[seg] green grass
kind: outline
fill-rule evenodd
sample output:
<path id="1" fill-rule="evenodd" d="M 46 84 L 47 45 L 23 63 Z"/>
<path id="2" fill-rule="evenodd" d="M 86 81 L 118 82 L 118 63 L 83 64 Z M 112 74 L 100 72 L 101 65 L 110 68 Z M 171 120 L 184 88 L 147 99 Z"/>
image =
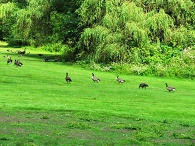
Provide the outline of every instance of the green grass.
<path id="1" fill-rule="evenodd" d="M 7 52 L 8 47 L 1 43 L 0 48 L 1 55 L 0 60 L 0 145 L 5 146 L 11 146 L 15 145 L 19 146 L 28 145 L 36 146 L 43 145 L 102 145 L 110 146 L 117 145 L 195 145 L 195 99 L 194 80 L 149 77 L 120 74 L 120 77 L 127 81 L 123 84 L 116 83 L 116 73 L 102 72 L 84 69 L 76 65 L 68 63 L 52 62 L 44 62 L 43 57 L 39 57 L 37 54 L 42 53 L 47 56 L 52 56 L 53 54 L 39 50 L 26 48 L 31 53 L 20 57 L 15 53 Z M 19 59 L 24 65 L 21 67 L 17 67 L 12 64 L 6 64 L 7 59 L 2 56 L 8 55 L 15 59 Z M 168 92 L 165 88 L 165 82 L 176 87 L 176 92 Z M 94 83 L 91 79 L 92 72 L 102 80 L 98 83 Z M 145 81 L 150 86 L 146 89 L 139 89 L 138 84 Z M 66 71 L 73 80 L 69 85 L 64 80 Z M 9 48 L 15 51 L 22 48 Z"/>

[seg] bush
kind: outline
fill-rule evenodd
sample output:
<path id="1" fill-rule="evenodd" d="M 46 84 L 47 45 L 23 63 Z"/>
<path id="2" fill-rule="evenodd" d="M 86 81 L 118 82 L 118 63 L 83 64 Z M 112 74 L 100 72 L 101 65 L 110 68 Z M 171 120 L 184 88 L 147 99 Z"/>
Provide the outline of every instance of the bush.
<path id="1" fill-rule="evenodd" d="M 46 50 L 44 51 L 55 52 L 61 52 L 61 53 L 66 49 L 64 48 L 68 47 L 60 42 L 56 43 L 50 44 L 47 44 L 41 47 L 41 49 Z"/>

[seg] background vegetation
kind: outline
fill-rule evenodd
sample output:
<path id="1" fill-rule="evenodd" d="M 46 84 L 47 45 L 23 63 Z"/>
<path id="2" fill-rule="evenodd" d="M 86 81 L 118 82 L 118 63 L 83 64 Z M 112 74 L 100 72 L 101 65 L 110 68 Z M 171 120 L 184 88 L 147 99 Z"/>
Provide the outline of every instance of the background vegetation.
<path id="1" fill-rule="evenodd" d="M 103 64 L 109 68 L 116 70 L 122 70 L 127 73 L 131 73 L 144 75 L 169 76 L 174 76 L 194 79 L 195 73 L 195 4 L 194 0 L 169 0 L 165 1 L 159 0 L 142 1 L 138 0 L 77 0 L 76 2 L 72 0 L 42 0 L 38 1 L 34 0 L 0 0 L 0 39 L 7 41 L 10 45 L 19 46 L 28 45 L 36 47 L 41 47 L 51 51 L 57 52 L 59 51 L 63 52 L 64 60 L 69 61 L 90 62 L 94 64 Z"/>

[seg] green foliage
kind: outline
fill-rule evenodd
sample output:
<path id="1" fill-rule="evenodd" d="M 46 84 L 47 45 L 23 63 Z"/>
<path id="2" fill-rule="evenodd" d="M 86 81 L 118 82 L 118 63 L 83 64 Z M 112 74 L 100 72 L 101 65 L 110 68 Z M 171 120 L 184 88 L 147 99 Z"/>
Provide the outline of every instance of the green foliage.
<path id="1" fill-rule="evenodd" d="M 75 46 L 77 40 L 79 36 L 79 29 L 77 25 L 78 23 L 78 16 L 75 12 L 79 5 L 79 1 L 75 2 L 69 1 L 71 2 L 60 2 L 60 0 L 53 0 L 55 1 L 45 0 L 38 1 L 34 0 L 30 0 L 25 2 L 23 1 L 1 2 L 0 11 L 0 19 L 2 19 L 2 23 L 4 24 L 5 28 L 0 28 L 3 34 L 2 38 L 3 37 L 11 44 L 17 44 L 18 41 L 23 45 L 41 46 L 45 44 L 51 43 L 51 39 L 53 43 L 61 42 L 66 43 L 71 46 Z M 60 6 L 55 3 L 59 3 L 58 2 L 62 4 Z"/>
<path id="2" fill-rule="evenodd" d="M 181 47 L 185 47 L 192 46 L 195 42 L 194 43 L 195 37 L 195 30 L 189 30 L 185 27 L 184 26 L 180 26 L 180 27 L 172 31 L 167 32 L 169 33 L 169 37 L 168 35 L 166 39 L 165 37 L 165 42 L 171 46 L 175 47 L 179 46 Z"/>
<path id="3" fill-rule="evenodd" d="M 16 15 L 17 23 L 15 27 L 16 28 L 13 33 L 16 35 L 13 37 L 18 38 L 20 39 L 25 41 L 24 42 L 28 40 L 31 32 L 31 27 L 33 27 L 33 23 L 31 17 L 30 19 L 31 15 L 28 11 L 25 10 L 25 9 L 22 9 L 18 10 Z M 24 31 L 21 31 L 22 30 Z"/>
<path id="4" fill-rule="evenodd" d="M 79 25 L 83 25 L 83 23 L 86 25 L 93 25 L 95 23 L 100 23 L 101 20 L 103 15 L 105 12 L 104 6 L 105 4 L 105 0 L 84 0 L 84 1 L 81 5 L 79 9 L 77 10 L 79 15 L 80 15 L 81 19 L 81 24 Z"/>
<path id="5" fill-rule="evenodd" d="M 159 12 L 155 14 L 153 11 L 148 14 L 148 18 L 146 22 L 146 26 L 148 27 L 149 31 L 149 33 L 151 40 L 156 40 L 156 38 L 159 38 L 162 43 L 163 41 L 165 36 L 168 34 L 169 28 L 173 27 L 173 21 L 169 15 L 167 15 L 163 9 L 159 9 L 161 10 Z"/>
<path id="6" fill-rule="evenodd" d="M 165 9 L 159 9 L 159 11 L 156 9 L 145 12 L 144 8 L 142 8 L 136 5 L 136 2 L 121 2 L 117 1 L 111 2 L 107 2 L 104 6 L 100 1 L 100 7 L 103 6 L 102 11 L 106 10 L 103 16 L 101 16 L 101 22 L 99 18 L 97 23 L 90 19 L 96 20 L 97 16 L 90 14 L 90 12 L 96 12 L 97 7 L 92 7 L 95 5 L 90 1 L 84 1 L 82 6 L 79 12 L 82 20 L 82 24 L 87 25 L 90 23 L 93 28 L 86 28 L 82 34 L 80 40 L 79 44 L 82 54 L 79 56 L 85 55 L 82 57 L 92 56 L 88 58 L 97 58 L 93 61 L 108 62 L 120 62 L 118 61 L 127 62 L 132 62 L 132 60 L 126 60 L 127 56 L 133 56 L 134 51 L 131 51 L 136 47 L 139 51 L 135 52 L 138 52 L 142 59 L 138 63 L 144 62 L 145 57 L 154 57 L 154 52 L 153 50 L 153 55 L 149 54 L 151 46 L 159 41 L 168 45 L 175 47 L 180 47 L 191 46 L 193 42 L 194 38 L 194 30 L 187 30 L 187 28 L 181 26 L 180 29 L 174 28 L 174 20 L 171 15 L 167 14 Z M 113 53 L 115 50 L 123 52 L 123 55 L 117 55 L 121 53 Z M 99 59 L 103 56 L 108 59 Z M 157 6 L 160 6 L 161 4 L 159 0 Z M 155 53 L 159 53 L 161 51 L 156 51 Z M 113 51 L 109 51 L 111 47 Z M 106 55 L 101 55 L 105 52 Z M 84 50 L 87 48 L 88 52 Z M 93 26 L 91 23 L 93 22 Z"/>
<path id="7" fill-rule="evenodd" d="M 7 2 L 9 3 L 2 3 L 0 6 L 0 11 L 1 9 L 0 14 L 0 18 L 8 18 L 11 14 L 14 8 L 15 10 L 16 6 L 14 3 Z"/>
<path id="8" fill-rule="evenodd" d="M 119 64 L 119 65 L 127 63 L 131 66 L 136 66 L 137 70 L 133 67 L 131 73 L 135 73 L 140 74 L 140 69 L 142 70 L 141 73 L 146 75 L 150 74 L 154 74 L 158 76 L 184 76 L 180 69 L 174 68 L 170 71 L 171 66 L 179 66 L 184 59 L 182 55 L 181 55 L 184 48 L 193 46 L 195 41 L 193 26 L 194 28 L 194 15 L 193 17 L 195 3 L 189 0 L 185 2 L 183 1 L 155 1 L 151 2 L 145 1 L 142 2 L 138 1 L 106 1 L 104 5 L 102 5 L 102 1 L 98 1 L 96 8 L 92 1 L 87 0 L 83 1 L 81 9 L 78 11 L 81 17 L 81 23 L 87 27 L 81 35 L 79 43 L 79 55 L 78 59 L 86 59 L 93 62 L 100 63 L 110 63 L 114 62 Z M 182 69 L 182 70 L 186 70 L 186 66 L 190 65 L 186 63 Z M 188 73 L 187 77 L 195 76 L 192 73 Z M 98 16 L 93 14 L 98 9 Z M 192 63 L 189 68 L 193 69 L 193 64 Z M 175 12 L 174 14 L 169 10 L 171 9 Z M 179 60 L 181 61 L 174 61 Z"/>
<path id="9" fill-rule="evenodd" d="M 64 51 L 66 47 L 65 45 L 64 45 L 60 42 L 57 43 L 53 44 L 55 43 L 45 45 L 41 47 L 40 48 L 40 49 L 51 52 L 62 52 L 60 53 L 64 52 Z"/>
<path id="10" fill-rule="evenodd" d="M 0 4 L 0 25 L 1 23 L 0 31 L 2 32 L 1 37 L 0 39 L 3 40 L 5 40 L 9 35 L 12 39 L 14 37 L 10 34 L 12 34 L 12 30 L 13 30 L 12 26 L 15 21 L 15 17 L 14 16 L 13 11 L 16 11 L 17 10 L 17 6 L 13 3 L 7 2 L 9 3 L 4 3 Z"/>

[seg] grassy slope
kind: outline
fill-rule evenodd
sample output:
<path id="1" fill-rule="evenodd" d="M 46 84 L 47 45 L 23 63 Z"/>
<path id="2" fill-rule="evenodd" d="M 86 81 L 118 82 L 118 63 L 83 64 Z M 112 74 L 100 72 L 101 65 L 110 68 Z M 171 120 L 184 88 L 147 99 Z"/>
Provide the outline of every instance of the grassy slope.
<path id="1" fill-rule="evenodd" d="M 65 65 L 61 63 L 51 62 L 43 62 L 43 59 L 36 54 L 40 53 L 35 50 L 31 50 L 31 54 L 19 58 L 16 54 L 7 52 L 5 47 L 1 46 L 0 51 L 2 56 L 8 54 L 14 59 L 20 59 L 24 65 L 20 68 L 12 64 L 6 65 L 6 58 L 0 57 L 0 81 L 1 85 L 0 96 L 0 101 L 1 117 L 3 117 L 0 121 L 4 125 L 0 128 L 8 130 L 2 130 L 2 134 L 0 138 L 0 143 L 6 144 L 10 143 L 14 145 L 15 137 L 23 135 L 27 136 L 23 143 L 42 144 L 53 143 L 53 145 L 73 144 L 110 145 L 116 144 L 120 145 L 129 143 L 134 144 L 153 144 L 160 141 L 161 144 L 176 143 L 181 144 L 181 140 L 184 145 L 194 143 L 195 135 L 193 132 L 195 129 L 195 100 L 194 81 L 186 80 L 158 78 L 152 77 L 145 77 L 126 75 L 120 75 L 120 77 L 126 79 L 126 83 L 122 84 L 118 84 L 115 80 L 117 74 L 86 70 L 73 65 Z M 177 91 L 174 93 L 169 93 L 165 88 L 165 82 L 176 87 Z M 101 79 L 101 83 L 92 83 L 91 76 L 92 71 Z M 67 71 L 74 82 L 69 84 L 65 83 L 64 78 Z M 145 82 L 149 84 L 149 89 L 137 89 L 140 82 Z M 51 138 L 47 138 L 47 132 L 41 133 L 47 129 Z M 29 131 L 37 131 L 37 134 L 29 134 Z M 40 139 L 44 139 L 46 142 L 40 142 Z M 60 138 L 66 137 L 64 141 Z M 21 143 L 16 141 L 17 145 Z M 61 130 L 64 128 L 66 132 Z M 106 142 L 102 140 L 106 138 Z M 183 132 L 178 132 L 179 129 Z M 17 130 L 12 130 L 16 128 L 17 126 Z M 5 122 L 7 120 L 10 122 Z"/>

